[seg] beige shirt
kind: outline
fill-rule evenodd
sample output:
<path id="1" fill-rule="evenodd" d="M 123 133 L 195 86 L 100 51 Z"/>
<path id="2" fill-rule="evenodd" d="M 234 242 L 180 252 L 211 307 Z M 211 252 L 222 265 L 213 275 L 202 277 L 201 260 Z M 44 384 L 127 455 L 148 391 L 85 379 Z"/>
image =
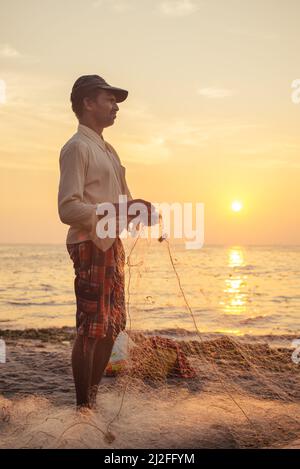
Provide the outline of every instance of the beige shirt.
<path id="1" fill-rule="evenodd" d="M 60 166 L 60 178 L 58 196 L 58 209 L 60 220 L 70 226 L 67 236 L 66 243 L 77 243 L 87 240 L 92 240 L 101 250 L 105 251 L 113 244 L 114 239 L 110 238 L 100 239 L 96 233 L 96 226 L 99 219 L 96 213 L 97 204 L 105 202 L 119 203 L 119 195 L 127 195 L 129 201 L 133 199 L 128 188 L 125 177 L 125 170 L 115 149 L 98 134 L 93 129 L 79 123 L 77 133 L 73 135 L 61 149 L 59 162 Z"/>

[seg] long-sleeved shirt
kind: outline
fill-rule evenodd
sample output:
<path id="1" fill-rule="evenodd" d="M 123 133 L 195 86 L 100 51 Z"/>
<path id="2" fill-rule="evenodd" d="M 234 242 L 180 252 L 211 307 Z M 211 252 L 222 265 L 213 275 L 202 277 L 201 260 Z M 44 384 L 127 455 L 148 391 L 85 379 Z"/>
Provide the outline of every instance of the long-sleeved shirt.
<path id="1" fill-rule="evenodd" d="M 101 250 L 106 251 L 114 242 L 113 238 L 99 238 L 96 233 L 96 226 L 99 219 L 96 213 L 97 204 L 105 202 L 119 203 L 119 195 L 126 195 L 129 201 L 133 199 L 127 185 L 125 175 L 126 170 L 114 148 L 92 129 L 79 123 L 77 132 L 72 136 L 61 149 L 59 161 L 60 167 L 60 178 L 58 194 L 58 212 L 61 221 L 70 226 L 67 235 L 66 243 L 77 243 L 87 240 L 92 240 Z"/>

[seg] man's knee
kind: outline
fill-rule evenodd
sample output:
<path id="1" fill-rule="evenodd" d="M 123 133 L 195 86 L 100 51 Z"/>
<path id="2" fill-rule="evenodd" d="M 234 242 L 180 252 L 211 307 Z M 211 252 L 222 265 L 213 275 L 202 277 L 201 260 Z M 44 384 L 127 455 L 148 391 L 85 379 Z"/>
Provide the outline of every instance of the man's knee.
<path id="1" fill-rule="evenodd" d="M 91 337 L 89 337 L 85 335 L 79 335 L 78 333 L 76 340 L 77 341 L 79 346 L 83 352 L 84 355 L 93 353 L 95 349 L 97 341 L 97 338 Z"/>

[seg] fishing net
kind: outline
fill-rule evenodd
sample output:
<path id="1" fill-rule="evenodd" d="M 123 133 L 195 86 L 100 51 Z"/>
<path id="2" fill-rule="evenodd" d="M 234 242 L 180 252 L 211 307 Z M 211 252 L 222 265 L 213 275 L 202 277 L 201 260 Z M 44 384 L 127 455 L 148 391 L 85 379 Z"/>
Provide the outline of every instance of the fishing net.
<path id="1" fill-rule="evenodd" d="M 265 338 L 253 340 L 246 336 L 237 336 L 227 333 L 209 334 L 201 329 L 201 310 L 208 308 L 213 312 L 213 305 L 209 295 L 199 283 L 196 296 L 193 283 L 197 280 L 197 268 L 201 271 L 201 249 L 198 257 L 200 265 L 194 266 L 195 256 L 166 239 L 156 240 L 139 236 L 124 241 L 126 256 L 127 341 L 135 346 L 128 347 L 126 365 L 111 377 L 103 378 L 97 397 L 97 409 L 78 416 L 70 406 L 55 406 L 51 400 L 39 396 L 21 397 L 11 402 L 2 398 L 0 425 L 3 445 L 12 447 L 107 448 L 238 448 L 283 447 L 290 445 L 298 438 L 300 427 L 300 380 L 298 368 L 291 358 L 291 347 L 279 345 Z M 178 321 L 178 307 L 182 313 Z"/>
<path id="2" fill-rule="evenodd" d="M 131 362 L 124 376 L 118 379 L 126 384 L 126 390 L 133 394 L 140 391 L 141 382 L 147 386 L 147 392 L 159 408 L 161 404 L 161 391 L 173 394 L 170 404 L 174 411 L 170 418 L 177 431 L 184 434 L 183 441 L 186 446 L 211 447 L 217 446 L 242 447 L 261 447 L 283 443 L 297 437 L 300 423 L 300 382 L 297 366 L 291 358 L 291 348 L 273 346 L 263 340 L 252 343 L 244 337 L 238 337 L 226 334 L 219 334 L 216 338 L 212 338 L 201 332 L 201 315 L 194 313 L 191 302 L 210 304 L 209 299 L 201 289 L 199 284 L 199 298 L 189 298 L 188 294 L 190 277 L 183 278 L 180 271 L 186 262 L 187 251 L 182 250 L 173 252 L 169 240 L 161 238 L 159 243 L 142 239 L 135 241 L 127 259 L 128 274 L 127 293 L 127 313 L 130 318 L 128 333 L 137 345 L 130 353 Z M 134 325 L 140 319 L 141 325 L 150 303 L 159 309 L 160 292 L 163 288 L 167 289 L 170 296 L 182 305 L 182 309 L 186 314 L 187 329 L 168 329 L 169 335 L 164 334 L 167 330 L 149 331 L 148 335 L 136 331 Z M 170 264 L 167 278 L 161 278 L 159 267 L 150 263 L 151 251 L 155 247 L 161 251 L 161 256 L 156 256 L 156 259 L 166 258 Z M 144 290 L 148 275 L 151 282 L 155 266 L 157 270 L 157 282 L 159 286 L 156 298 L 148 296 Z M 138 308 L 134 306 L 134 292 L 139 292 L 142 287 L 145 303 Z M 121 407 L 125 405 L 123 399 Z"/>

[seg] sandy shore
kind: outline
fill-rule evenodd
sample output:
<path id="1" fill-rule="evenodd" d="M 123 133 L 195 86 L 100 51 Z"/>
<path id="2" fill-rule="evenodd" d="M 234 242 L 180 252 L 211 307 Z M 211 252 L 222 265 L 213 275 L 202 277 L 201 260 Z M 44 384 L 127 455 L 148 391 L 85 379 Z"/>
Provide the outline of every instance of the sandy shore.
<path id="1" fill-rule="evenodd" d="M 271 348 L 266 344 L 244 344 L 243 349 L 236 349 L 230 340 L 224 337 L 201 343 L 194 341 L 179 342 L 190 363 L 198 373 L 195 379 L 166 378 L 157 382 L 132 374 L 114 378 L 103 378 L 98 398 L 98 409 L 88 415 L 79 415 L 75 411 L 75 398 L 70 360 L 74 330 L 66 327 L 55 331 L 15 332 L 6 333 L 7 363 L 0 365 L 0 447 L 5 448 L 140 448 L 227 448 L 250 447 L 278 447 L 299 448 L 300 414 L 300 379 L 298 370 L 290 359 L 291 350 L 281 348 Z M 139 333 L 133 338 L 143 350 L 145 337 Z M 114 434 L 115 440 L 109 442 L 106 436 L 109 422 L 114 419 L 109 429 Z M 123 399 L 121 414 L 117 417 Z"/>

